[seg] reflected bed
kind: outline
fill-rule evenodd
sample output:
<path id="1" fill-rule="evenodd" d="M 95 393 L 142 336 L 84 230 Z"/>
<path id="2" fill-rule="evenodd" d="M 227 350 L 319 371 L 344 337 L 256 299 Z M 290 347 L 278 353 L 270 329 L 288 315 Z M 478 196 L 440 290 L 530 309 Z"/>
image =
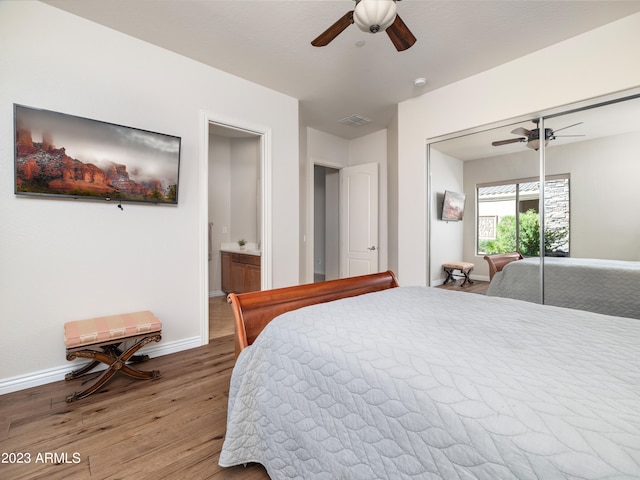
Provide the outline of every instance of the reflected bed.
<path id="1" fill-rule="evenodd" d="M 606 314 L 640 319 L 640 262 L 613 260 L 560 257 L 544 257 L 545 285 L 544 304 L 552 305 Z M 530 302 L 540 303 L 540 265 L 538 257 L 511 262 L 494 275 L 486 295 L 518 299 Z"/>

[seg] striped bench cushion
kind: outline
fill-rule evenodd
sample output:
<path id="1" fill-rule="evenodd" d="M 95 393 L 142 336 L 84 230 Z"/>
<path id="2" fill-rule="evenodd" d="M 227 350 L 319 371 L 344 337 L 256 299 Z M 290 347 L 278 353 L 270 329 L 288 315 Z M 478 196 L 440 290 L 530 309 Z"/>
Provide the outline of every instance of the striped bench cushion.
<path id="1" fill-rule="evenodd" d="M 64 324 L 64 336 L 66 348 L 70 349 L 98 343 L 105 343 L 129 337 L 147 334 L 161 331 L 162 327 L 161 321 L 150 311 L 137 312 L 68 322 Z"/>

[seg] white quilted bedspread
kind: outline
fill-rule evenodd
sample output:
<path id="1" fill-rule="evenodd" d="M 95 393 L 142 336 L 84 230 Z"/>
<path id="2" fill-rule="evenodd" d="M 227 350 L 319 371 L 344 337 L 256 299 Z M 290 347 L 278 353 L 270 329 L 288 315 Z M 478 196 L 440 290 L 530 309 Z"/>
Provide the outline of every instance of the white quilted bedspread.
<path id="1" fill-rule="evenodd" d="M 514 479 L 640 479 L 640 321 L 518 301 L 423 287 L 403 287 L 292 311 L 272 321 L 254 343 L 240 354 L 232 376 L 226 437 L 219 462 L 223 467 L 257 461 L 265 466 L 272 479 L 484 479 L 491 480 Z"/>

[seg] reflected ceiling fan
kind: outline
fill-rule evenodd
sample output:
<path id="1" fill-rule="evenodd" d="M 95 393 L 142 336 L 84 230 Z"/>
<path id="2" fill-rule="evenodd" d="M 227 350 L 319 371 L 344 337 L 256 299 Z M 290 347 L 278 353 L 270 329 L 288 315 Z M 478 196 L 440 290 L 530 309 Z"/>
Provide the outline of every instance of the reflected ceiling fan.
<path id="1" fill-rule="evenodd" d="M 516 128 L 510 132 L 513 134 L 522 136 L 518 138 L 491 142 L 493 146 L 500 146 L 513 143 L 526 142 L 528 148 L 538 151 L 540 144 L 540 138 L 539 119 L 534 119 L 533 122 L 536 126 L 534 130 L 529 130 L 522 127 Z M 582 124 L 584 122 L 579 122 L 574 124 L 566 126 L 556 130 L 549 128 L 545 128 L 544 136 L 545 142 L 545 146 L 548 145 L 549 141 L 557 138 L 558 137 L 574 137 L 585 136 L 583 135 L 556 135 L 557 132 Z"/>
<path id="2" fill-rule="evenodd" d="M 408 49 L 416 42 L 416 38 L 396 12 L 396 2 L 401 0 L 354 0 L 356 4 L 355 9 L 348 12 L 310 43 L 314 46 L 319 47 L 326 46 L 349 26 L 354 23 L 363 31 L 371 33 L 376 33 L 380 31 L 385 31 L 398 51 L 403 51 Z"/>

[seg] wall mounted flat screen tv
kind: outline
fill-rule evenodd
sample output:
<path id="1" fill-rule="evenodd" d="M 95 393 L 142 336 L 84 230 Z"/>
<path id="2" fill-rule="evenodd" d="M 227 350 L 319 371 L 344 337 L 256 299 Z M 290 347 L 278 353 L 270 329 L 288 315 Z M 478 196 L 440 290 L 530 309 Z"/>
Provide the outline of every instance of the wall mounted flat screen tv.
<path id="1" fill-rule="evenodd" d="M 177 204 L 181 138 L 173 136 L 51 111 L 14 104 L 15 146 L 15 195 L 56 197 L 123 202 L 141 202 L 155 204 Z"/>
<path id="2" fill-rule="evenodd" d="M 442 221 L 459 221 L 463 220 L 466 195 L 450 191 L 445 191 L 443 200 L 442 213 Z"/>

